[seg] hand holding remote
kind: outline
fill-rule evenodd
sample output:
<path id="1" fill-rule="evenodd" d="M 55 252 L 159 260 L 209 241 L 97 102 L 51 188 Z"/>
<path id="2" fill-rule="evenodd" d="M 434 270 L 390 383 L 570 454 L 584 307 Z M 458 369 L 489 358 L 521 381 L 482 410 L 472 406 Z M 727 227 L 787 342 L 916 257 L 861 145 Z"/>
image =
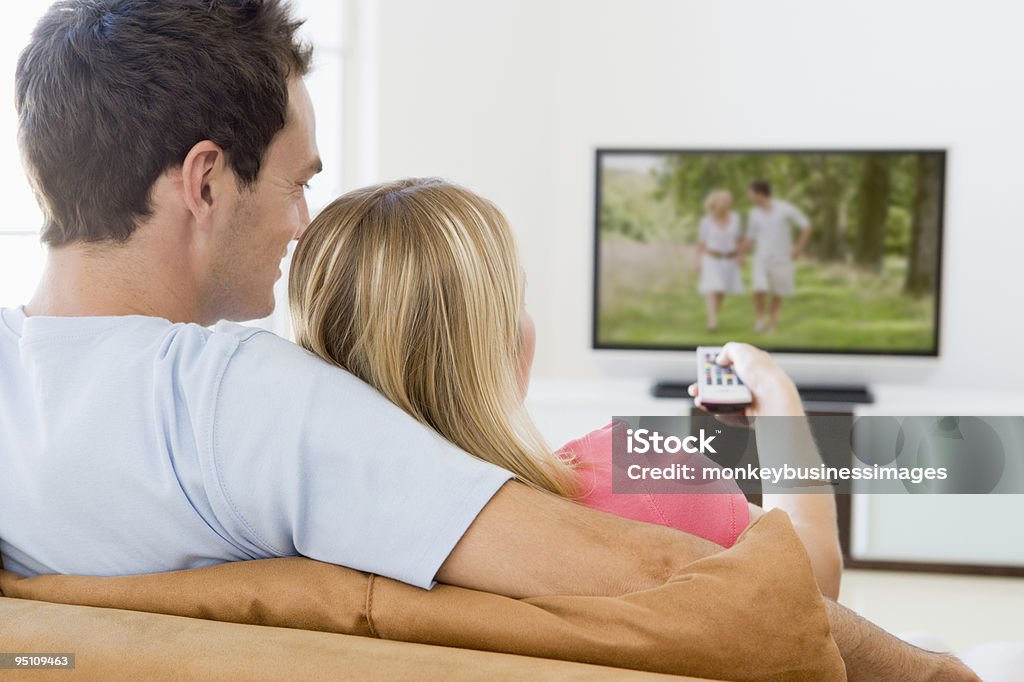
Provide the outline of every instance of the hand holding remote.
<path id="1" fill-rule="evenodd" d="M 730 342 L 723 346 L 717 360 L 718 365 L 733 367 L 753 396 L 753 402 L 742 412 L 746 416 L 802 416 L 804 412 L 800 398 L 795 386 L 791 380 L 768 353 L 749 344 L 744 343 Z M 696 398 L 695 403 L 700 407 L 699 383 L 689 386 L 689 393 Z"/>

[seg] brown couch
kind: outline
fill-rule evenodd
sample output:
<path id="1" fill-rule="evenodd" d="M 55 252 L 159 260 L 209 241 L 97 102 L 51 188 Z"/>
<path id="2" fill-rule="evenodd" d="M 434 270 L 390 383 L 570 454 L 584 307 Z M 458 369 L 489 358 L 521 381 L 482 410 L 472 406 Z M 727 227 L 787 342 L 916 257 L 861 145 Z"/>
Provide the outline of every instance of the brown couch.
<path id="1" fill-rule="evenodd" d="M 803 548 L 784 513 L 769 513 L 747 530 L 733 548 L 684 566 L 664 586 L 615 598 L 556 596 L 517 600 L 444 585 L 429 591 L 305 558 L 268 559 L 152 575 L 111 578 L 54 575 L 25 578 L 0 571 L 0 650 L 11 652 L 75 652 L 77 672 L 91 678 L 184 679 L 203 677 L 222 679 L 480 679 L 644 679 L 642 671 L 718 679 L 845 679 L 845 673 Z M 65 672 L 25 673 L 36 680 Z"/>

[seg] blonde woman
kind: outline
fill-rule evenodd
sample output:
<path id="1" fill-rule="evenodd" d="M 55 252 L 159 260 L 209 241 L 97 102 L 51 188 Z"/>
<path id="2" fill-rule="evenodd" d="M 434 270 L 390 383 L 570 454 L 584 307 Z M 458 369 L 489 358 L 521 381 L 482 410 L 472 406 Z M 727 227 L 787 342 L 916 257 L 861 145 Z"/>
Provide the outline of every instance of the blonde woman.
<path id="1" fill-rule="evenodd" d="M 291 269 L 290 300 L 297 343 L 363 379 L 412 416 L 470 454 L 510 470 L 526 484 L 623 517 L 675 527 L 729 547 L 759 508 L 749 508 L 737 486 L 728 480 L 712 494 L 611 494 L 611 424 L 585 435 L 554 453 L 547 447 L 523 406 L 535 344 L 533 323 L 524 306 L 525 281 L 509 225 L 503 214 L 490 202 L 461 187 L 435 179 L 411 179 L 349 192 L 323 210 L 298 242 Z M 817 503 L 815 495 L 787 495 L 783 505 L 808 548 L 822 591 L 833 598 L 838 591 L 839 560 L 834 518 L 808 506 Z M 795 388 L 768 355 L 746 344 L 726 344 L 726 362 L 735 362 L 755 396 L 754 413 L 803 414 Z"/>
<path id="2" fill-rule="evenodd" d="M 704 202 L 705 213 L 699 224 L 697 252 L 697 268 L 700 274 L 698 289 L 706 297 L 707 319 L 707 331 L 717 332 L 719 314 L 725 295 L 744 293 L 740 269 L 742 264 L 741 241 L 741 228 L 739 215 L 733 211 L 733 198 L 729 190 L 719 189 L 711 192 Z"/>
<path id="3" fill-rule="evenodd" d="M 512 232 L 503 214 L 492 203 L 460 187 L 437 179 L 401 181 L 358 190 L 339 198 L 320 213 L 300 239 L 291 267 L 290 300 L 297 343 L 368 382 L 409 414 L 467 452 L 512 471 L 525 484 L 630 518 L 675 526 L 728 547 L 749 522 L 746 500 L 733 483 L 722 494 L 680 495 L 611 495 L 611 426 L 596 430 L 556 453 L 546 445 L 523 406 L 535 344 L 532 321 L 524 306 L 525 282 Z"/>

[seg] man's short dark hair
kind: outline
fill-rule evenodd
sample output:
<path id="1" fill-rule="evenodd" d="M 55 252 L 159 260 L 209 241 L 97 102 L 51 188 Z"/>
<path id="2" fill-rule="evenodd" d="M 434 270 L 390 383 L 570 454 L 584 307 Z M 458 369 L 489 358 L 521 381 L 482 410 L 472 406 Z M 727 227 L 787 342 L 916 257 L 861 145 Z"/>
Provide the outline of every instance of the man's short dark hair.
<path id="1" fill-rule="evenodd" d="M 26 170 L 45 217 L 41 240 L 54 247 L 75 242 L 125 241 L 151 212 L 150 195 L 154 182 L 167 170 L 181 164 L 193 145 L 207 138 L 225 149 L 227 162 L 244 189 L 256 180 L 269 143 L 286 124 L 289 79 L 308 73 L 312 51 L 295 39 L 301 22 L 291 19 L 288 6 L 277 0 L 63 0 L 55 3 L 37 25 L 17 64 L 16 105 L 19 117 L 19 143 Z"/>
<path id="2" fill-rule="evenodd" d="M 772 193 L 770 182 L 763 180 L 755 180 L 749 183 L 748 188 L 752 191 L 763 196 L 770 197 Z"/>

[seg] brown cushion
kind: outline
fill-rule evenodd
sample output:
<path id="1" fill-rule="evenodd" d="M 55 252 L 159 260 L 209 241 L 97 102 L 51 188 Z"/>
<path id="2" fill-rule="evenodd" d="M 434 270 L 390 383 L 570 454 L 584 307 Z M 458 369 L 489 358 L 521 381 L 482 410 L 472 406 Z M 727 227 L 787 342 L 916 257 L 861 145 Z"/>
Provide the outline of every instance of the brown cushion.
<path id="1" fill-rule="evenodd" d="M 130 611 L 0 598 L 0 641 L 5 651 L 76 653 L 75 671 L 0 671 L 0 679 L 33 682 L 44 680 L 245 680 L 406 680 L 456 682 L 481 680 L 580 680 L 609 682 L 681 679 L 643 672 L 565 662 L 310 631 L 225 623 Z"/>
<path id="2" fill-rule="evenodd" d="M 290 627 L 519 654 L 718 679 L 751 680 L 796 679 L 845 680 L 845 670 L 830 631 L 822 599 L 814 581 L 808 557 L 784 512 L 770 512 L 753 524 L 732 548 L 683 566 L 664 586 L 619 597 L 552 596 L 518 600 L 445 585 L 426 591 L 402 583 L 303 558 L 268 559 L 158 574 L 109 578 L 74 576 L 41 576 L 25 580 L 8 572 L 0 572 L 0 589 L 6 596 L 57 602 L 121 608 L 236 622 Z"/>

